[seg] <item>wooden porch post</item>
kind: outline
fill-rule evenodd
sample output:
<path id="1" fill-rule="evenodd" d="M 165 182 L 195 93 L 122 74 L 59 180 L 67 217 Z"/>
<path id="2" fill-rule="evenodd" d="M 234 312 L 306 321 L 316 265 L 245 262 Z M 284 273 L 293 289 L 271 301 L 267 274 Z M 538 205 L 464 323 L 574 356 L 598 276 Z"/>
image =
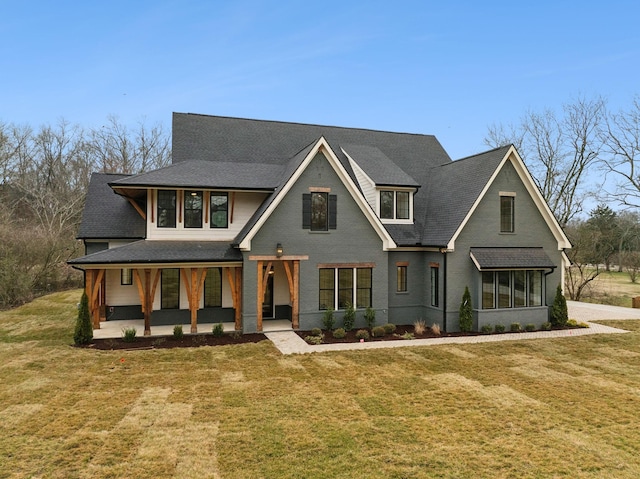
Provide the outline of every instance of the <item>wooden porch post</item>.
<path id="1" fill-rule="evenodd" d="M 292 307 L 292 329 L 299 329 L 299 303 L 298 299 L 299 295 L 299 260 L 294 260 L 290 261 L 287 260 L 283 261 L 288 282 L 290 298 L 290 302 Z M 293 272 L 292 270 L 292 266 L 293 264 Z"/>
<path id="2" fill-rule="evenodd" d="M 263 266 L 263 261 L 258 260 L 257 265 L 257 326 L 257 330 L 262 332 L 262 321 L 263 319 L 262 312 L 264 296 L 263 281 L 263 273 L 264 275 Z"/>
<path id="3" fill-rule="evenodd" d="M 100 329 L 100 301 L 101 297 L 100 295 L 103 283 L 105 272 L 104 268 L 99 270 L 87 270 L 85 280 L 85 290 L 87 294 L 90 313 L 92 321 L 93 329 Z"/>
<path id="4" fill-rule="evenodd" d="M 153 309 L 153 301 L 155 297 L 156 288 L 160 278 L 160 271 L 158 268 L 152 283 L 151 278 L 151 269 L 144 269 L 145 281 L 143 282 L 137 269 L 133 269 L 133 276 L 137 287 L 144 319 L 145 328 L 144 333 L 145 336 L 150 335 L 150 328 L 151 316 Z"/>
<path id="5" fill-rule="evenodd" d="M 206 275 L 206 268 L 199 269 L 197 268 L 190 268 L 190 280 L 186 268 L 182 268 L 181 273 L 187 294 L 190 312 L 190 322 L 191 326 L 190 331 L 192 333 L 197 333 L 197 313 L 199 308 L 202 289 Z"/>
<path id="6" fill-rule="evenodd" d="M 234 310 L 234 326 L 235 330 L 242 330 L 241 317 L 241 306 L 242 308 L 241 291 L 242 286 L 241 281 L 241 276 L 242 268 L 236 267 L 235 266 L 233 274 L 231 267 L 225 267 L 226 274 L 230 289 L 231 292 Z"/>

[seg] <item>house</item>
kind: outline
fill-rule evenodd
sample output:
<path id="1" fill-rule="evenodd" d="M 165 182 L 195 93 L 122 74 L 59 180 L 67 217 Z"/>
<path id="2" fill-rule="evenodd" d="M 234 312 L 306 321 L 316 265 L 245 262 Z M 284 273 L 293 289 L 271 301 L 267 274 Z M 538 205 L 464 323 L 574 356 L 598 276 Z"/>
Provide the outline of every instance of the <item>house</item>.
<path id="1" fill-rule="evenodd" d="M 197 332 L 199 323 L 233 322 L 235 329 L 246 333 L 261 331 L 267 320 L 289 319 L 293 329 L 307 330 L 321 325 L 325 309 L 335 309 L 338 322 L 349 303 L 357 307 L 356 326 L 364 325 L 364 309 L 374 308 L 377 323 L 411 324 L 420 319 L 449 331 L 459 330 L 458 312 L 465 287 L 470 289 L 476 330 L 487 324 L 546 323 L 557 285 L 562 283 L 569 242 L 540 193 L 514 146 L 506 146 L 453 162 L 434 136 L 268 121 L 177 113 L 173 115 L 173 161 L 171 166 L 135 175 L 93 174 L 78 236 L 85 243 L 86 255 L 69 262 L 84 272 L 94 329 L 104 320 L 145 318 L 145 335 L 153 325 L 190 323 L 192 332 Z"/>

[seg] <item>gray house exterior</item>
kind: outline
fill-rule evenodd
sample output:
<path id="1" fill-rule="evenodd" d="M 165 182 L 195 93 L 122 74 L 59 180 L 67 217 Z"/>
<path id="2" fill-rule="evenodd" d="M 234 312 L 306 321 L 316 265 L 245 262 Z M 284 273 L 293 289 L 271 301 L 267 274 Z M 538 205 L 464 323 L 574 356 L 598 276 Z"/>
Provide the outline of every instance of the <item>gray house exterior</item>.
<path id="1" fill-rule="evenodd" d="M 346 306 L 356 306 L 356 327 L 364 326 L 364 311 L 370 307 L 376 311 L 376 323 L 412 324 L 420 319 L 449 331 L 459 330 L 458 312 L 465 287 L 470 289 L 476 330 L 487 324 L 534 323 L 537 327 L 547 320 L 557 285 L 562 283 L 569 242 L 539 192 L 514 146 L 506 146 L 453 162 L 434 136 L 177 113 L 173 117 L 173 163 L 169 167 L 136 175 L 93 174 L 78 236 L 86 245 L 86 255 L 69 263 L 83 270 L 95 329 L 105 320 L 145 318 L 145 335 L 153 325 L 189 323 L 195 333 L 199 323 L 233 322 L 237 330 L 247 333 L 261 331 L 268 320 L 288 319 L 293 329 L 307 330 L 321 325 L 326 309 L 335 309 L 339 326 Z"/>

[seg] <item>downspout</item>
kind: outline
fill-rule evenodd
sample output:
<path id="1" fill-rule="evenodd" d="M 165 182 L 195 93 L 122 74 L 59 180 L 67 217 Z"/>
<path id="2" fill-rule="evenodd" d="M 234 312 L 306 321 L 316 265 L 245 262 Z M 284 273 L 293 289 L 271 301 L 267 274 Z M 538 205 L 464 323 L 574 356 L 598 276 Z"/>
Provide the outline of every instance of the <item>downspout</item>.
<path id="1" fill-rule="evenodd" d="M 441 248 L 440 250 L 443 256 L 443 313 L 442 311 L 443 317 L 443 331 L 447 332 L 447 323 L 446 319 L 447 319 L 446 315 L 447 309 L 447 248 Z"/>

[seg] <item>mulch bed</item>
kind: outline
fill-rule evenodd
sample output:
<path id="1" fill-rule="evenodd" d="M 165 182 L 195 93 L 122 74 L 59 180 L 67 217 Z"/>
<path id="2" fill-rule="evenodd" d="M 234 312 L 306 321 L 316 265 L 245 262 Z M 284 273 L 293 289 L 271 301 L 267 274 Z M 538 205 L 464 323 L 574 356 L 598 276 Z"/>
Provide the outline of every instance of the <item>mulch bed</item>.
<path id="1" fill-rule="evenodd" d="M 396 326 L 395 332 L 381 337 L 370 337 L 366 342 L 391 341 L 403 340 L 402 335 L 406 333 L 410 333 L 414 335 L 414 339 L 425 339 L 443 337 L 474 336 L 482 334 L 477 332 L 465 333 L 457 332 L 453 333 L 449 332 L 443 332 L 439 335 L 434 334 L 429 327 L 422 335 L 415 335 L 413 325 Z M 351 343 L 360 342 L 360 339 L 356 338 L 357 329 L 354 330 L 347 332 L 345 337 L 340 339 L 334 338 L 331 332 L 323 331 L 324 335 L 322 344 Z M 297 331 L 297 333 L 303 340 L 308 336 L 312 336 L 311 331 Z"/>
<path id="2" fill-rule="evenodd" d="M 133 342 L 126 342 L 122 338 L 108 339 L 93 339 L 91 343 L 82 347 L 100 350 L 132 350 L 155 349 L 188 348 L 193 347 L 231 345 L 250 343 L 256 343 L 267 339 L 265 335 L 261 333 L 256 333 L 252 334 L 241 334 L 237 335 L 227 334 L 218 337 L 211 334 L 186 334 L 180 339 L 176 339 L 171 336 L 144 336 L 136 337 Z"/>

